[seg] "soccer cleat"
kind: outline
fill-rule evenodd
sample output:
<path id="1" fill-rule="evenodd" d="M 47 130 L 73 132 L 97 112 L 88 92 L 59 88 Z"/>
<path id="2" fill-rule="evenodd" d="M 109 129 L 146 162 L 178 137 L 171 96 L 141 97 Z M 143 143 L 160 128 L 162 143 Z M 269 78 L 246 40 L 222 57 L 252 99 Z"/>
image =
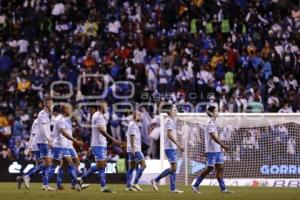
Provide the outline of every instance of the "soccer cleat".
<path id="1" fill-rule="evenodd" d="M 200 188 L 198 188 L 193 185 L 192 184 L 192 189 L 194 193 L 200 194 L 201 193 L 199 189 Z"/>
<path id="2" fill-rule="evenodd" d="M 128 187 L 124 190 L 129 191 L 137 192 L 138 190 L 132 187 Z"/>
<path id="3" fill-rule="evenodd" d="M 83 184 L 83 180 L 80 176 L 79 178 L 78 176 L 77 181 L 80 186 L 81 188 Z"/>
<path id="4" fill-rule="evenodd" d="M 234 193 L 234 192 L 227 189 L 223 190 L 221 190 L 221 193 L 226 193 L 227 194 Z"/>
<path id="5" fill-rule="evenodd" d="M 81 192 L 81 186 L 77 183 L 75 186 L 75 190 L 79 192 Z"/>
<path id="6" fill-rule="evenodd" d="M 25 187 L 28 189 L 30 188 L 30 177 L 28 176 L 23 176 L 23 179 Z"/>
<path id="7" fill-rule="evenodd" d="M 178 193 L 179 194 L 184 193 L 184 191 L 178 190 L 176 189 L 170 192 L 174 193 Z"/>
<path id="8" fill-rule="evenodd" d="M 56 190 L 65 190 L 63 186 L 57 186 Z"/>
<path id="9" fill-rule="evenodd" d="M 158 192 L 158 184 L 159 186 L 158 182 L 156 182 L 153 178 L 151 181 L 152 187 L 153 185 L 154 190 Z"/>
<path id="10" fill-rule="evenodd" d="M 116 192 L 106 187 L 102 188 L 101 187 L 101 192 L 106 193 L 116 193 Z"/>
<path id="11" fill-rule="evenodd" d="M 138 184 L 134 184 L 133 186 L 132 184 L 132 188 L 136 189 L 138 191 L 143 191 L 143 190 Z"/>
<path id="12" fill-rule="evenodd" d="M 55 189 L 54 189 L 48 185 L 43 185 L 42 188 L 43 191 L 55 191 Z"/>
<path id="13" fill-rule="evenodd" d="M 23 182 L 23 177 L 21 176 L 17 176 L 16 179 L 17 183 L 17 187 L 20 191 L 21 187 L 21 186 Z"/>
<path id="14" fill-rule="evenodd" d="M 81 186 L 81 190 L 87 189 L 90 185 L 91 184 L 82 184 Z"/>

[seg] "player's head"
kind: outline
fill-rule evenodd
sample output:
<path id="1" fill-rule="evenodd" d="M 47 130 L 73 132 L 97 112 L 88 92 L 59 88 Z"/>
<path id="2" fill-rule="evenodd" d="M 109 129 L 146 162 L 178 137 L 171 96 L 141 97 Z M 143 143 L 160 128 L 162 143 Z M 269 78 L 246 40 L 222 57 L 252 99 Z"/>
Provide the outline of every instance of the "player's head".
<path id="1" fill-rule="evenodd" d="M 216 107 L 214 106 L 209 106 L 206 110 L 206 112 L 209 117 L 214 118 L 218 117 L 218 112 Z"/>
<path id="2" fill-rule="evenodd" d="M 99 111 L 104 114 L 105 113 L 107 112 L 107 106 L 108 108 L 107 102 L 103 101 L 99 102 L 98 101 L 98 106 L 99 104 L 98 109 Z"/>
<path id="3" fill-rule="evenodd" d="M 167 112 L 168 116 L 173 117 L 175 117 L 176 116 L 178 111 L 176 107 L 171 105 L 167 107 Z"/>
<path id="4" fill-rule="evenodd" d="M 61 112 L 61 106 L 57 105 L 55 105 L 53 106 L 52 115 L 55 116 L 56 116 L 60 114 Z"/>
<path id="5" fill-rule="evenodd" d="M 141 112 L 139 111 L 134 111 L 133 114 L 133 118 L 136 122 L 140 122 L 141 120 Z"/>
<path id="6" fill-rule="evenodd" d="M 65 104 L 61 105 L 61 113 L 65 116 L 70 116 L 72 112 L 72 106 L 69 104 Z"/>
<path id="7" fill-rule="evenodd" d="M 53 104 L 53 100 L 49 97 L 48 96 L 43 99 L 43 103 L 44 107 L 48 109 L 50 111 L 52 108 Z"/>

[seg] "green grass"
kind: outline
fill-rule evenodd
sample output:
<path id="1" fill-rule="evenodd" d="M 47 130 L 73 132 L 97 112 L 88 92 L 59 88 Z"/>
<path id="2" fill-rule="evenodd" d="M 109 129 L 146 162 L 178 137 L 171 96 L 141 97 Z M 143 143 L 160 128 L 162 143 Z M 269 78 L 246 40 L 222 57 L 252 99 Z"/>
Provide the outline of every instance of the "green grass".
<path id="1" fill-rule="evenodd" d="M 232 194 L 220 194 L 218 187 L 201 187 L 202 194 L 196 194 L 192 193 L 191 188 L 187 186 L 178 186 L 178 188 L 185 191 L 183 194 L 173 194 L 169 192 L 169 186 L 160 186 L 158 193 L 154 191 L 151 186 L 143 186 L 144 192 L 126 192 L 124 186 L 125 185 L 110 185 L 110 188 L 118 192 L 115 194 L 101 194 L 99 185 L 93 184 L 88 189 L 78 192 L 68 189 L 63 191 L 49 192 L 45 192 L 41 190 L 41 184 L 36 183 L 32 183 L 30 190 L 25 189 L 23 185 L 22 190 L 18 190 L 15 183 L 0 183 L 0 200 L 73 200 L 96 200 L 94 199 L 105 200 L 107 199 L 112 200 L 172 200 L 182 199 L 191 200 L 195 199 L 202 200 L 244 200 L 248 199 L 259 200 L 300 200 L 300 188 L 262 188 L 240 187 L 230 187 L 229 189 L 235 192 Z M 68 186 L 65 183 L 65 188 Z"/>

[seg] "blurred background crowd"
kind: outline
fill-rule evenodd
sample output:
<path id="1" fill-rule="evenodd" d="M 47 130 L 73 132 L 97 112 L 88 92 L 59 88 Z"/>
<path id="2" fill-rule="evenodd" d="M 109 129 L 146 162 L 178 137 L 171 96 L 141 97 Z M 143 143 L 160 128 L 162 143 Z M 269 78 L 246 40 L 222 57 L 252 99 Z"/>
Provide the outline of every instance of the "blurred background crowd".
<path id="1" fill-rule="evenodd" d="M 127 106 L 145 103 L 140 108 L 143 114 L 142 131 L 145 154 L 151 158 L 158 158 L 159 123 L 157 108 L 165 102 L 181 104 L 180 110 L 184 112 L 203 112 L 203 102 L 217 103 L 220 112 L 300 112 L 300 91 L 298 83 L 300 79 L 300 18 L 299 1 L 295 0 L 129 0 L 21 0 L 0 0 L 0 155 L 5 158 L 22 160 L 29 159 L 27 148 L 31 124 L 35 115 L 42 107 L 41 100 L 46 93 L 67 100 L 73 104 L 94 102 L 85 96 L 101 97 L 109 102 L 110 108 L 107 115 L 109 132 L 118 139 L 124 139 L 130 114 Z M 88 145 L 79 150 L 82 160 L 89 157 L 89 143 L 90 129 L 74 124 L 74 134 Z M 82 106 L 75 109 L 80 121 L 89 124 L 93 108 L 86 106 Z M 115 160 L 124 155 L 124 147 L 109 146 L 109 158 Z M 121 102 L 125 103 L 117 111 L 111 107 Z M 72 88 L 67 87 L 69 82 Z"/>

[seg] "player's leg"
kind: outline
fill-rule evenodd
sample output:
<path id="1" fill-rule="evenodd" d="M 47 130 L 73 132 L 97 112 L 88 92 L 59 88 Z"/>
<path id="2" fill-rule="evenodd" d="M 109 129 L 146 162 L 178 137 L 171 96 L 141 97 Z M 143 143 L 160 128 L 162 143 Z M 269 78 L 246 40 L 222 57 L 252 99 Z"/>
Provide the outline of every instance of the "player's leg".
<path id="1" fill-rule="evenodd" d="M 21 186 L 24 181 L 24 183 L 26 188 L 29 189 L 30 185 L 30 180 L 33 176 L 34 175 L 41 171 L 43 167 L 43 162 L 40 158 L 39 155 L 39 151 L 32 151 L 33 158 L 36 162 L 35 166 L 32 168 L 26 173 L 22 176 L 18 176 L 16 179 L 17 181 L 17 185 L 18 189 L 21 189 Z"/>
<path id="2" fill-rule="evenodd" d="M 214 153 L 207 153 L 207 167 L 202 171 L 200 175 L 196 180 L 194 184 L 192 186 L 193 191 L 196 193 L 200 193 L 199 188 L 200 185 L 203 180 L 207 175 L 213 171 L 215 163 L 216 163 L 216 158 Z"/>
<path id="3" fill-rule="evenodd" d="M 169 164 L 171 164 L 170 182 L 170 186 L 171 192 L 178 193 L 183 193 L 183 191 L 176 189 L 176 176 L 177 166 L 177 162 L 173 162 Z"/>
<path id="4" fill-rule="evenodd" d="M 105 170 L 107 163 L 106 164 L 106 159 L 103 159 L 97 162 L 97 164 L 98 167 L 96 168 L 100 169 L 98 171 L 98 175 L 100 180 L 101 190 L 103 193 L 105 190 L 105 193 L 107 189 L 106 184 L 106 177 Z"/>
<path id="5" fill-rule="evenodd" d="M 70 154 L 73 162 L 76 167 L 77 176 L 79 173 L 79 169 L 78 169 L 80 165 L 80 161 L 76 152 L 73 148 L 71 149 L 70 150 Z M 89 184 L 81 184 L 81 190 L 88 188 L 91 185 Z M 77 183 L 73 182 L 71 184 L 71 189 L 76 189 L 76 184 Z"/>
<path id="6" fill-rule="evenodd" d="M 176 181 L 177 159 L 177 153 L 175 149 L 168 149 L 166 150 L 165 151 L 166 155 L 171 166 L 171 167 L 163 171 L 159 176 L 152 180 L 151 181 L 153 187 L 157 192 L 158 190 L 158 184 L 161 179 L 169 175 L 170 175 L 171 187 L 171 191 L 178 193 L 176 192 L 181 193 L 184 191 L 176 190 Z"/>
<path id="7" fill-rule="evenodd" d="M 43 181 L 43 185 L 42 189 L 44 190 L 48 190 L 50 191 L 55 190 L 49 186 L 49 180 L 53 173 L 54 173 L 54 169 L 52 165 L 52 160 L 50 156 L 50 150 L 47 144 L 38 144 L 38 146 L 40 154 L 40 159 L 44 160 L 43 161 L 42 171 Z"/>
<path id="8" fill-rule="evenodd" d="M 64 189 L 62 185 L 64 178 L 64 169 L 66 169 L 68 165 L 65 159 L 63 158 L 61 163 L 58 169 L 57 175 L 57 179 L 56 184 L 57 182 L 57 188 L 58 190 L 62 190 Z"/>
<path id="9" fill-rule="evenodd" d="M 65 160 L 68 165 L 67 167 L 69 175 L 70 175 L 72 184 L 74 184 L 77 191 L 81 191 L 81 188 L 77 181 L 77 166 L 73 163 L 69 149 L 65 148 L 62 148 L 63 154 L 63 156 Z"/>
<path id="10" fill-rule="evenodd" d="M 71 158 L 76 170 L 76 175 L 79 173 L 78 168 L 80 164 L 80 162 L 77 154 L 74 148 L 69 148 L 71 149 L 68 149 L 70 153 Z M 76 186 L 77 180 L 76 182 L 72 181 L 71 184 L 71 188 L 74 189 L 75 189 L 75 184 Z"/>
<path id="11" fill-rule="evenodd" d="M 221 152 L 217 152 L 219 153 L 216 153 L 216 165 L 215 163 L 216 171 L 216 175 L 221 191 L 221 192 L 226 193 L 232 193 L 232 192 L 226 189 L 226 186 L 223 179 L 223 162 L 224 164 L 223 154 Z"/>
<path id="12" fill-rule="evenodd" d="M 106 176 L 105 169 L 107 165 L 107 148 L 105 147 L 100 147 L 100 149 L 99 149 L 101 157 L 100 158 L 97 162 L 97 165 L 96 163 L 98 170 L 98 174 L 100 181 L 101 188 L 101 192 L 112 193 L 114 193 L 115 192 L 107 188 L 106 183 Z"/>
<path id="13" fill-rule="evenodd" d="M 99 170 L 99 165 L 96 164 L 96 165 L 91 166 L 79 179 L 78 177 L 79 184 L 81 184 L 82 185 L 84 180 L 85 180 L 90 176 Z M 96 163 L 101 160 L 102 155 L 101 154 L 100 147 L 96 146 L 98 147 L 92 147 L 92 154 L 94 155 Z"/>
<path id="14" fill-rule="evenodd" d="M 133 155 L 130 153 L 128 153 L 128 168 L 126 176 L 126 190 L 129 191 L 137 191 L 136 189 L 132 188 L 132 184 L 131 184 L 133 172 L 136 166 L 135 161 L 134 155 Z"/>
<path id="15" fill-rule="evenodd" d="M 54 174 L 54 173 L 56 166 L 57 166 L 61 165 L 62 159 L 62 153 L 60 148 L 53 148 L 51 151 L 51 155 L 49 156 L 47 161 L 49 166 L 48 169 L 48 171 L 45 171 L 48 173 L 46 178 L 48 179 L 48 183 L 49 185 L 49 180 L 51 179 Z M 48 191 L 52 191 L 55 190 L 48 185 L 45 185 L 41 188 L 44 190 Z M 49 163 L 50 161 L 50 165 Z"/>
<path id="16" fill-rule="evenodd" d="M 133 187 L 139 191 L 142 191 L 142 189 L 138 184 L 139 180 L 141 177 L 146 167 L 146 164 L 144 156 L 142 153 L 143 152 L 136 152 L 135 159 L 136 162 L 139 167 L 138 168 L 136 172 L 136 176 L 135 178 Z"/>

